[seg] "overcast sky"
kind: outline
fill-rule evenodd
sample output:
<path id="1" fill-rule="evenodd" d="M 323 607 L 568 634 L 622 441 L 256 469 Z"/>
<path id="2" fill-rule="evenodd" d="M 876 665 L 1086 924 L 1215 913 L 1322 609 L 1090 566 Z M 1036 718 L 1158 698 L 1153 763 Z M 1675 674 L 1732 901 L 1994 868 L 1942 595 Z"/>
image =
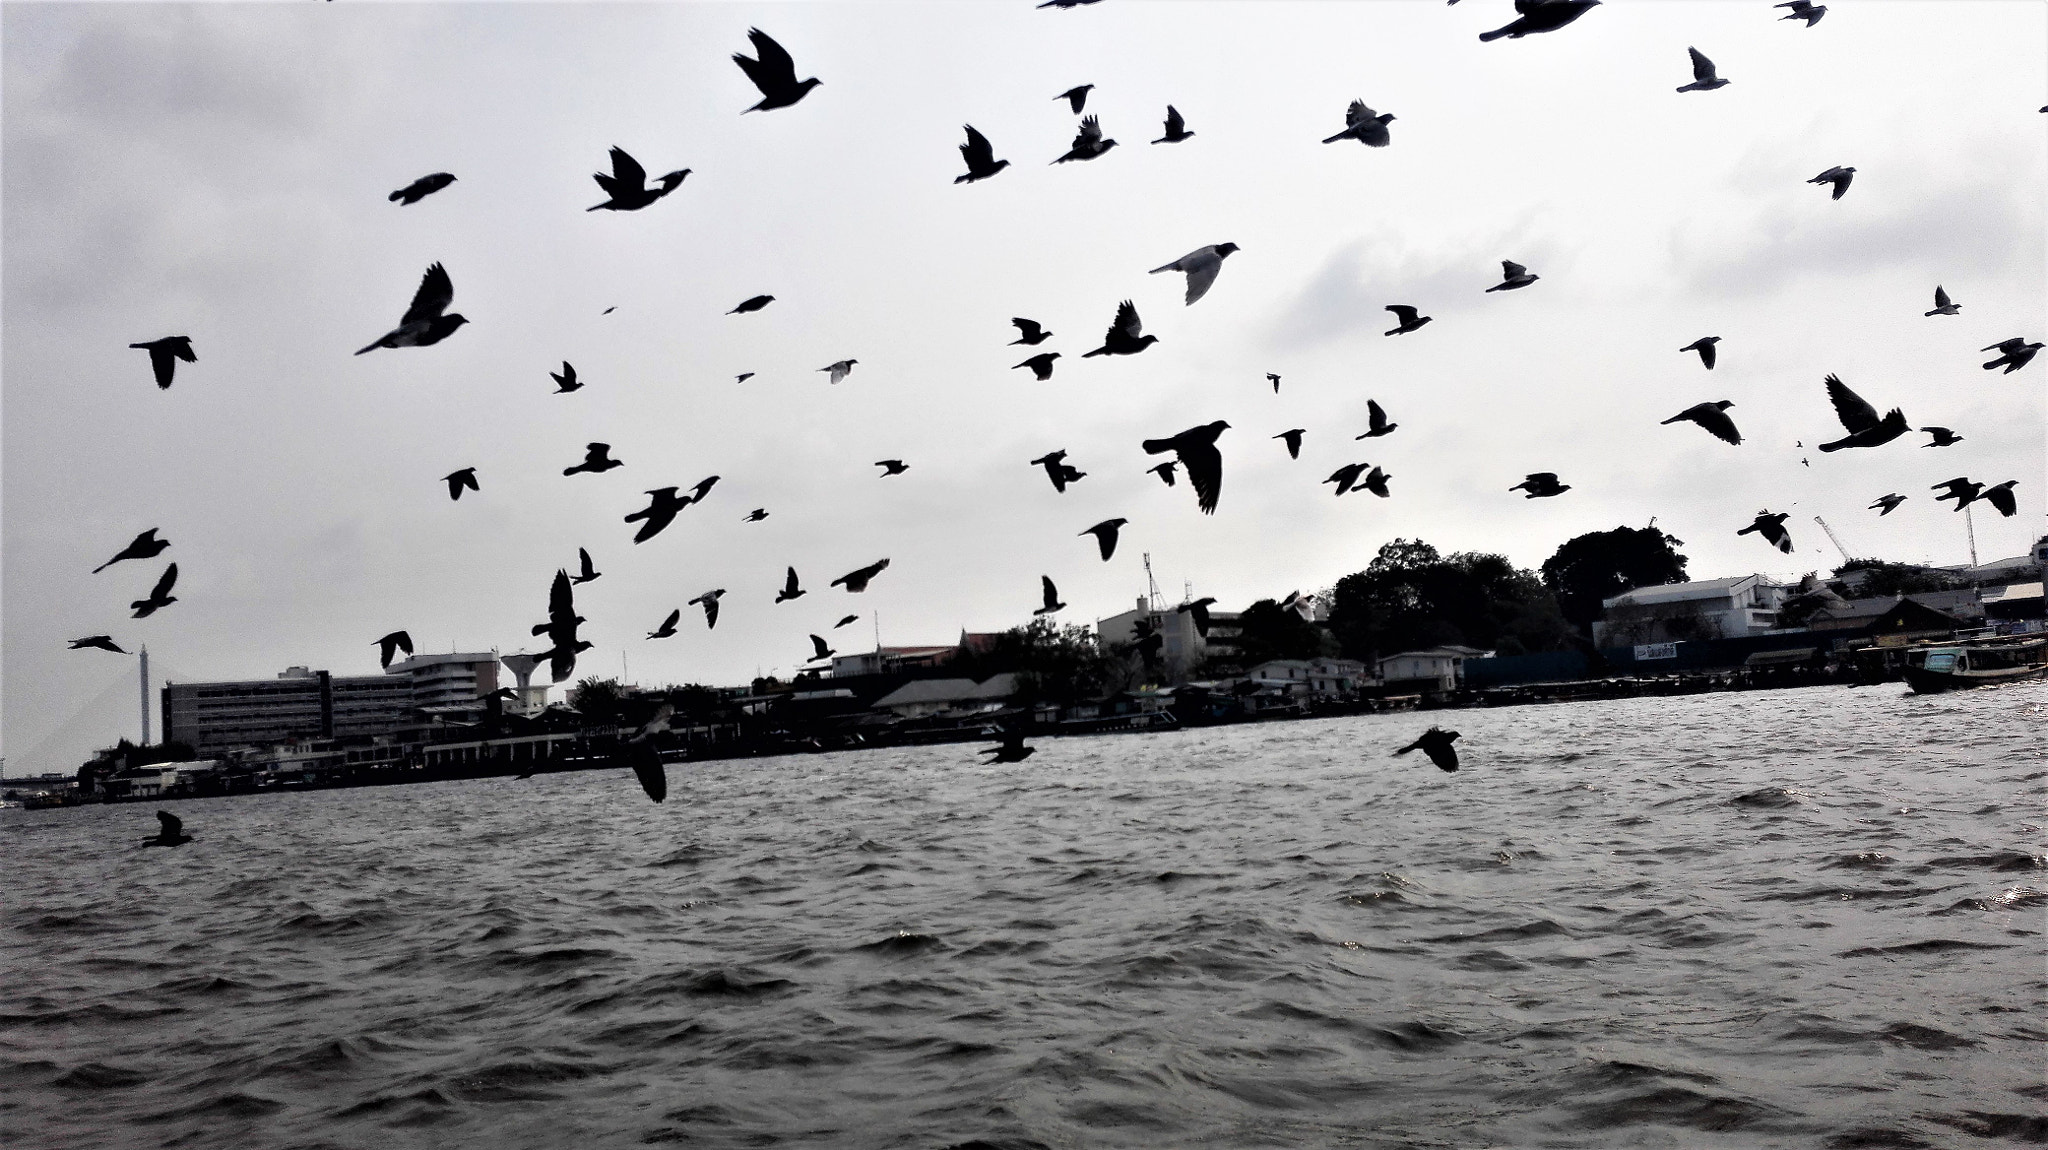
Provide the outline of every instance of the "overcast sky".
<path id="1" fill-rule="evenodd" d="M 137 725 L 132 659 L 65 645 L 91 633 L 150 648 L 157 681 L 271 677 L 290 664 L 372 674 L 378 635 L 406 628 L 424 651 L 533 649 L 552 574 L 587 547 L 604 577 L 578 590 L 590 674 L 724 685 L 797 669 L 815 631 L 843 650 L 922 643 L 1026 622 L 1047 573 L 1080 623 L 1127 609 L 1144 588 L 1144 553 L 1173 601 L 1186 582 L 1224 607 L 1333 584 L 1397 535 L 1537 566 L 1571 535 L 1652 520 L 1684 541 L 1694 578 L 1825 569 L 1841 562 L 1812 519 L 1823 515 L 1854 553 L 1947 564 L 1969 558 L 1963 521 L 1926 488 L 1951 476 L 2020 481 L 2018 517 L 1974 516 L 1981 558 L 2022 554 L 2043 528 L 2043 358 L 2013 376 L 1980 370 L 1982 345 L 2044 335 L 2045 10 L 2040 3 L 1837 1 L 1811 30 L 1759 0 L 1611 0 L 1559 33 L 1481 44 L 1476 35 L 1513 18 L 1507 0 L 1176 4 L 1114 0 L 1064 12 L 1003 3 L 375 4 L 4 5 L 4 746 L 9 774 L 65 769 Z M 1222 506 L 1212 518 L 1152 477 L 1138 441 L 1225 418 Z M 1839 434 L 1821 382 L 1832 371 L 1877 406 L 1966 437 L 1937 451 L 1917 432 L 1877 450 L 1813 452 Z M 444 262 L 469 325 L 438 346 L 351 353 L 393 327 L 432 262 Z M 794 108 L 741 115 L 759 96 L 729 59 L 758 24 L 824 83 Z M 642 212 L 585 212 L 615 143 L 655 171 L 693 170 L 678 192 Z M 630 542 L 643 490 L 723 480 L 651 542 Z M 1207 298 L 1183 307 L 1181 277 L 1146 270 L 1224 240 L 1240 245 Z M 1083 82 L 1115 150 L 1054 168 L 1077 123 L 1057 93 Z M 1160 342 L 1136 357 L 1084 359 L 1127 297 Z M 1327 144 L 1353 98 L 1395 115 L 1390 148 Z M 186 333 L 199 356 L 162 392 L 133 342 Z M 1747 439 L 1739 448 L 1661 418 L 1721 398 Z M 1391 472 L 1393 497 L 1331 496 L 1323 477 L 1361 459 Z M 959 187 L 961 124 L 979 127 L 1011 168 Z M 692 611 L 675 639 L 643 641 L 669 611 L 709 587 L 728 589 L 715 632 Z M 1792 513 L 1793 556 L 1734 532 L 1762 508 Z M 179 602 L 139 622 L 125 608 L 175 559 Z M 160 558 L 87 574 L 148 526 L 174 542 Z M 1059 447 L 1089 476 L 1060 495 L 1027 460 Z M 1111 563 L 1076 532 L 1112 515 L 1131 521 Z M 1730 86 L 1687 95 L 1689 44 L 1711 56 Z M 564 479 L 589 440 L 608 441 L 625 468 Z M 1556 471 L 1572 491 L 1536 502 L 1506 490 L 1530 471 Z M 386 194 L 444 169 L 459 181 L 411 207 Z M 1011 348 L 1010 316 L 1035 317 L 1057 334 L 1039 349 Z M 826 584 L 885 555 L 894 563 L 862 596 Z M 1543 277 L 1527 290 L 1486 294 L 1506 257 Z M 1390 339 L 1388 303 L 1416 304 L 1434 323 Z M 1835 164 L 1858 168 L 1842 201 L 1804 181 Z M 1010 367 L 1038 349 L 1063 352 L 1049 383 Z M 483 489 L 451 503 L 440 477 L 472 465 Z M 1676 349 L 1705 334 L 1723 336 L 1716 371 Z M 1372 397 L 1401 429 L 1357 444 Z M 1154 147 L 1169 102 L 1196 136 Z M 1924 318 L 1938 282 L 1963 306 L 1961 316 Z M 787 564 L 811 594 L 772 603 Z M 1893 490 L 1910 500 L 1883 520 L 1866 505 Z M 565 358 L 588 387 L 551 394 Z M 722 313 L 761 292 L 777 301 L 751 316 Z M 1307 428 L 1298 463 L 1271 435 Z M 858 358 L 842 385 L 815 369 Z"/>

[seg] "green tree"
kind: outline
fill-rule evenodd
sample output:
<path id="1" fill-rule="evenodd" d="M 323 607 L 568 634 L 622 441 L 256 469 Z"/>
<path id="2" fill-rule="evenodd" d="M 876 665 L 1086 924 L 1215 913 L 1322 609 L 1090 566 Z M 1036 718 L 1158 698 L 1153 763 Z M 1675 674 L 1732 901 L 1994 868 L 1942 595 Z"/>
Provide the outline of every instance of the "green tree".
<path id="1" fill-rule="evenodd" d="M 1834 570 L 1834 575 L 1847 591 L 1858 597 L 1893 596 L 1954 589 L 1967 585 L 1965 580 L 1951 573 L 1917 566 L 1870 559 L 1853 559 Z"/>
<path id="2" fill-rule="evenodd" d="M 614 678 L 600 678 L 590 677 L 579 681 L 569 693 L 568 704 L 593 725 L 616 725 L 623 721 L 626 701 L 618 680 Z"/>
<path id="3" fill-rule="evenodd" d="M 1025 625 L 1001 632 L 985 651 L 960 653 L 950 666 L 955 674 L 981 681 L 995 674 L 1017 673 L 1019 696 L 1027 702 L 1046 701 L 1064 705 L 1100 697 L 1128 685 L 1130 674 L 1116 651 L 1103 648 L 1091 628 L 1081 625 L 1059 625 L 1042 616 Z"/>
<path id="4" fill-rule="evenodd" d="M 1549 591 L 1534 573 L 1514 567 L 1503 555 L 1467 552 L 1444 556 L 1427 542 L 1397 539 L 1381 548 L 1367 568 L 1337 581 L 1329 624 L 1347 657 L 1370 659 L 1404 650 L 1456 644 L 1514 654 L 1568 647 L 1572 635 Z"/>
<path id="5" fill-rule="evenodd" d="M 1683 542 L 1651 526 L 1637 529 L 1624 527 L 1581 535 L 1566 541 L 1541 567 L 1543 585 L 1551 592 L 1564 618 L 1588 635 L 1592 623 L 1601 617 L 1603 601 L 1638 587 L 1687 582 L 1687 558 L 1676 550 Z"/>
<path id="6" fill-rule="evenodd" d="M 1304 619 L 1295 611 L 1281 609 L 1276 601 L 1270 598 L 1256 601 L 1242 611 L 1238 621 L 1239 633 L 1235 643 L 1239 653 L 1234 662 L 1245 670 L 1271 659 L 1308 659 L 1334 652 L 1335 644 L 1323 629 Z"/>

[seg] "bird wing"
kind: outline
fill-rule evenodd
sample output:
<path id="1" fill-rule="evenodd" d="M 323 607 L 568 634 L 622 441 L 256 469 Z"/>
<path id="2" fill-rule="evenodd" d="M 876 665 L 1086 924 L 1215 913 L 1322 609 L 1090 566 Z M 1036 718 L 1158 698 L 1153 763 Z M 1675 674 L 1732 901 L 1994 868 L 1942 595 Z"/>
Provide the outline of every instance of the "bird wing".
<path id="1" fill-rule="evenodd" d="M 161 826 L 162 837 L 169 839 L 179 838 L 182 833 L 182 820 L 166 811 L 159 810 L 156 814 Z"/>
<path id="2" fill-rule="evenodd" d="M 1731 419 L 1723 410 L 1711 407 L 1696 412 L 1691 418 L 1705 429 L 1726 442 L 1739 445 L 1741 441 L 1741 435 Z"/>
<path id="3" fill-rule="evenodd" d="M 1938 308 L 1945 308 L 1951 306 L 1951 301 L 1949 297 L 1942 286 L 1938 285 L 1935 291 L 1935 306 Z"/>
<path id="4" fill-rule="evenodd" d="M 1710 82 L 1715 78 L 1715 70 L 1712 62 L 1695 48 L 1689 47 L 1688 51 L 1692 62 L 1693 73 L 1695 81 L 1703 83 Z"/>
<path id="5" fill-rule="evenodd" d="M 2017 507 L 2014 489 L 2010 486 L 2002 484 L 1984 492 L 1982 498 L 1988 501 L 2005 517 L 2010 517 L 2016 514 Z"/>
<path id="6" fill-rule="evenodd" d="M 987 168 L 993 161 L 992 146 L 985 136 L 971 126 L 964 126 L 968 142 L 960 146 L 960 150 L 966 163 L 970 170 L 977 171 Z"/>
<path id="7" fill-rule="evenodd" d="M 1362 123 L 1375 119 L 1376 113 L 1361 100 L 1354 100 L 1348 107 L 1346 121 L 1348 128 L 1356 128 Z"/>
<path id="8" fill-rule="evenodd" d="M 1393 312 L 1401 325 L 1407 325 L 1413 323 L 1418 316 L 1418 309 L 1407 305 L 1388 305 L 1385 310 Z"/>
<path id="9" fill-rule="evenodd" d="M 451 279 L 441 263 L 436 262 L 427 269 L 411 303 L 401 320 L 401 325 L 439 318 L 452 301 L 453 288 Z"/>
<path id="10" fill-rule="evenodd" d="M 1018 328 L 1021 338 L 1032 339 L 1038 336 L 1043 329 L 1041 325 L 1035 321 L 1016 316 L 1011 322 Z"/>
<path id="11" fill-rule="evenodd" d="M 1222 257 L 1214 253 L 1213 248 L 1204 248 L 1183 258 L 1187 279 L 1185 303 L 1189 305 L 1198 300 L 1208 291 L 1220 272 Z"/>
<path id="12" fill-rule="evenodd" d="M 1142 336 L 1142 322 L 1131 300 L 1124 300 L 1119 306 L 1108 334 L 1113 337 L 1119 330 L 1127 337 L 1134 340 Z"/>
<path id="13" fill-rule="evenodd" d="M 1369 427 L 1375 431 L 1385 427 L 1387 423 L 1385 413 L 1375 400 L 1368 399 L 1368 407 Z"/>
<path id="14" fill-rule="evenodd" d="M 658 751 L 651 742 L 640 742 L 629 751 L 629 764 L 641 786 L 650 799 L 657 803 L 663 802 L 667 793 L 667 781 L 665 771 Z"/>
<path id="15" fill-rule="evenodd" d="M 1042 590 L 1044 606 L 1049 610 L 1058 602 L 1056 587 L 1050 577 L 1042 575 Z"/>
<path id="16" fill-rule="evenodd" d="M 811 633 L 810 638 L 814 645 L 815 659 L 824 659 L 831 654 L 832 650 L 821 637 Z"/>
<path id="17" fill-rule="evenodd" d="M 155 599 L 160 599 L 167 595 L 175 583 L 178 577 L 178 565 L 174 562 L 167 566 L 152 590 L 150 598 Z"/>
<path id="18" fill-rule="evenodd" d="M 1828 396 L 1842 425 L 1852 434 L 1878 426 L 1880 419 L 1874 407 L 1850 389 L 1833 373 L 1824 378 Z"/>
<path id="19" fill-rule="evenodd" d="M 548 612 L 551 625 L 558 625 L 575 617 L 575 611 L 573 601 L 573 589 L 565 569 L 558 569 L 550 590 Z"/>
<path id="20" fill-rule="evenodd" d="M 793 58 L 781 45 L 757 28 L 749 30 L 749 38 L 758 56 L 758 60 L 742 62 L 742 67 L 758 86 L 764 86 L 762 80 L 785 87 L 795 86 Z M 735 57 L 744 61 L 745 57 Z"/>
<path id="21" fill-rule="evenodd" d="M 1165 134 L 1169 137 L 1180 135 L 1184 129 L 1184 121 L 1181 115 L 1173 106 L 1169 104 L 1165 121 Z"/>
<path id="22" fill-rule="evenodd" d="M 1082 120 L 1071 148 L 1076 151 L 1091 150 L 1102 141 L 1103 135 L 1096 116 L 1090 115 Z"/>
<path id="23" fill-rule="evenodd" d="M 601 176 L 596 177 L 601 186 L 615 197 L 622 192 L 638 193 L 646 189 L 646 171 L 640 163 L 621 148 L 615 146 L 610 149 L 609 156 L 614 170 L 609 182 Z"/>
<path id="24" fill-rule="evenodd" d="M 679 622 L 680 614 L 680 608 L 671 611 L 657 630 L 660 633 L 672 631 Z"/>
<path id="25" fill-rule="evenodd" d="M 1526 267 L 1512 261 L 1502 260 L 1503 280 L 1515 278 L 1526 274 Z"/>
<path id="26" fill-rule="evenodd" d="M 1532 473 L 1526 476 L 1526 482 L 1543 486 L 1550 486 L 1556 482 L 1558 476 L 1554 473 Z"/>
<path id="27" fill-rule="evenodd" d="M 1197 443 L 1177 447 L 1177 454 L 1185 468 L 1198 497 L 1198 507 L 1206 514 L 1213 514 L 1218 502 L 1222 478 L 1222 460 L 1220 452 L 1213 443 Z"/>

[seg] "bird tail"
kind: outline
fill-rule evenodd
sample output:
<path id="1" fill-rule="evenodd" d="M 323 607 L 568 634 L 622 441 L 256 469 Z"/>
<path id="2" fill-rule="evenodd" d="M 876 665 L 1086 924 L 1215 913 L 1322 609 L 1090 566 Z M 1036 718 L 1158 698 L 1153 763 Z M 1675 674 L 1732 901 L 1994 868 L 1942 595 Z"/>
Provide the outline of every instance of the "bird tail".
<path id="1" fill-rule="evenodd" d="M 1846 444 L 1838 442 L 1836 443 L 1818 445 L 1818 450 L 1822 452 L 1832 452 L 1842 449 Z"/>
<path id="2" fill-rule="evenodd" d="M 1503 28 L 1480 34 L 1478 38 L 1482 42 L 1490 42 L 1509 34 L 1509 28 L 1505 27 Z"/>
<path id="3" fill-rule="evenodd" d="M 353 353 L 356 355 L 364 354 L 371 350 L 373 350 L 382 345 L 381 339 Z"/>
<path id="4" fill-rule="evenodd" d="M 1149 454 L 1158 454 L 1173 450 L 1175 445 L 1171 439 L 1165 440 L 1149 439 L 1142 442 L 1143 450 Z"/>
<path id="5" fill-rule="evenodd" d="M 1350 137 L 1352 133 L 1347 129 L 1321 141 L 1326 144 Z"/>
<path id="6" fill-rule="evenodd" d="M 115 561 L 111 560 L 107 563 L 103 564 L 93 569 L 93 573 L 95 574 L 109 566 Z"/>

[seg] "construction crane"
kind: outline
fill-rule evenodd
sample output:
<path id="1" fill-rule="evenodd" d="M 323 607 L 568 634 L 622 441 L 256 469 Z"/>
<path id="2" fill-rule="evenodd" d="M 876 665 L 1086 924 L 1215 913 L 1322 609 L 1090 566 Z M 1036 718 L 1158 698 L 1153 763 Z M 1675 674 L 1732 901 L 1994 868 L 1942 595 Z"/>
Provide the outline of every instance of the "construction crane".
<path id="1" fill-rule="evenodd" d="M 1820 525 L 1835 548 L 1842 556 L 1845 564 L 1854 561 L 1854 557 L 1849 553 L 1835 532 L 1822 517 L 1815 515 L 1814 519 Z"/>

